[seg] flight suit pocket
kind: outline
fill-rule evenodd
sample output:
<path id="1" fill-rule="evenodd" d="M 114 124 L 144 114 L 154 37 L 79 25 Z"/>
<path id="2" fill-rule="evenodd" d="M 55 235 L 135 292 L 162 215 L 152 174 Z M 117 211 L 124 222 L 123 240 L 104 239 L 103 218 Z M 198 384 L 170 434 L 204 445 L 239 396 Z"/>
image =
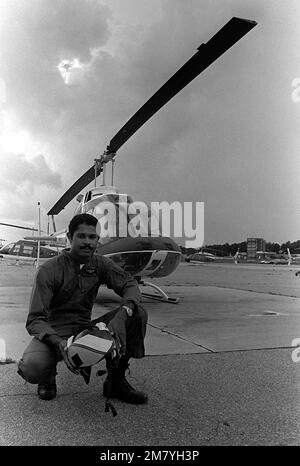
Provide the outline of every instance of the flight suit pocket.
<path id="1" fill-rule="evenodd" d="M 92 275 L 88 276 L 84 275 L 80 275 L 79 278 L 79 286 L 82 292 L 88 292 L 88 291 L 93 289 L 97 285 L 99 281 L 99 277 L 96 275 Z"/>

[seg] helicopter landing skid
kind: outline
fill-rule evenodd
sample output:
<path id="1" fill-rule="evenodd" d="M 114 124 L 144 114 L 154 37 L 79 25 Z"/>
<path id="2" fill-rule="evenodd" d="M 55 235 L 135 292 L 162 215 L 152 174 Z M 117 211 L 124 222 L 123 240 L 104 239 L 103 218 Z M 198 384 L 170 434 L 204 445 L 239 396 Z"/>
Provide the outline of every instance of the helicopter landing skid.
<path id="1" fill-rule="evenodd" d="M 148 286 L 153 288 L 160 294 L 154 294 L 142 292 L 142 296 L 146 297 L 150 299 L 158 300 L 164 302 L 173 303 L 171 304 L 176 304 L 179 302 L 179 298 L 172 298 L 167 295 L 161 288 L 154 284 L 149 282 L 144 281 L 140 281 L 139 284 L 143 286 Z"/>

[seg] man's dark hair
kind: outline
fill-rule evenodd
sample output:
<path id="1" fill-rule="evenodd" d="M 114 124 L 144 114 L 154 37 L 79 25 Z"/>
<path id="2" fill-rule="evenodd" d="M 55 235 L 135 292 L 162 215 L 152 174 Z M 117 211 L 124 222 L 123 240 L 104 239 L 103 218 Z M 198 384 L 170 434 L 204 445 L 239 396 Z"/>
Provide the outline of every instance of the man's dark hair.
<path id="1" fill-rule="evenodd" d="M 97 218 L 89 214 L 86 213 L 80 214 L 74 216 L 71 220 L 68 227 L 68 231 L 72 239 L 74 233 L 77 229 L 79 225 L 84 224 L 88 225 L 97 226 L 98 220 Z"/>

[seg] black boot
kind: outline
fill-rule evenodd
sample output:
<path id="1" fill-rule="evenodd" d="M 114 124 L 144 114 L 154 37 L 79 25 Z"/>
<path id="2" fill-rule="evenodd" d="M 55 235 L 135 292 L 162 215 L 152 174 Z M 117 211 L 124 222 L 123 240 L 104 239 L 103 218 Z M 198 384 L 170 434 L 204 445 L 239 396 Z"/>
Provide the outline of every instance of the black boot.
<path id="1" fill-rule="evenodd" d="M 133 404 L 145 404 L 148 400 L 148 396 L 142 392 L 134 389 L 125 378 L 125 370 L 129 367 L 128 360 L 123 360 L 122 357 L 117 367 L 113 368 L 110 375 L 111 381 L 110 393 L 108 393 L 108 382 L 109 374 L 105 381 L 103 387 L 103 395 L 106 397 L 114 398 Z"/>
<path id="2" fill-rule="evenodd" d="M 50 400 L 56 397 L 57 391 L 55 376 L 48 381 L 49 382 L 39 383 L 38 386 L 37 392 L 40 399 L 45 400 Z"/>

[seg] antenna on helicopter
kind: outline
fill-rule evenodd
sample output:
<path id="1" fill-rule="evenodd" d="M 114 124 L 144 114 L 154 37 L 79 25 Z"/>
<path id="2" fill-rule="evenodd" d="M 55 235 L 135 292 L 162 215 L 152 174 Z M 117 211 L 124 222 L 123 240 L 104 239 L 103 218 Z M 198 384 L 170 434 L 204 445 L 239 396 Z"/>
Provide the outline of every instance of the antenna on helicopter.
<path id="1" fill-rule="evenodd" d="M 38 202 L 38 235 L 40 238 L 41 234 L 41 215 L 40 206 L 40 202 Z M 40 240 L 38 240 L 37 247 L 37 255 L 36 268 L 40 267 L 39 266 L 40 254 L 40 250 L 41 244 Z"/>
<path id="2" fill-rule="evenodd" d="M 111 184 L 113 187 L 114 177 L 114 168 L 115 160 L 113 159 L 112 158 L 111 165 L 112 163 L 111 168 Z"/>

